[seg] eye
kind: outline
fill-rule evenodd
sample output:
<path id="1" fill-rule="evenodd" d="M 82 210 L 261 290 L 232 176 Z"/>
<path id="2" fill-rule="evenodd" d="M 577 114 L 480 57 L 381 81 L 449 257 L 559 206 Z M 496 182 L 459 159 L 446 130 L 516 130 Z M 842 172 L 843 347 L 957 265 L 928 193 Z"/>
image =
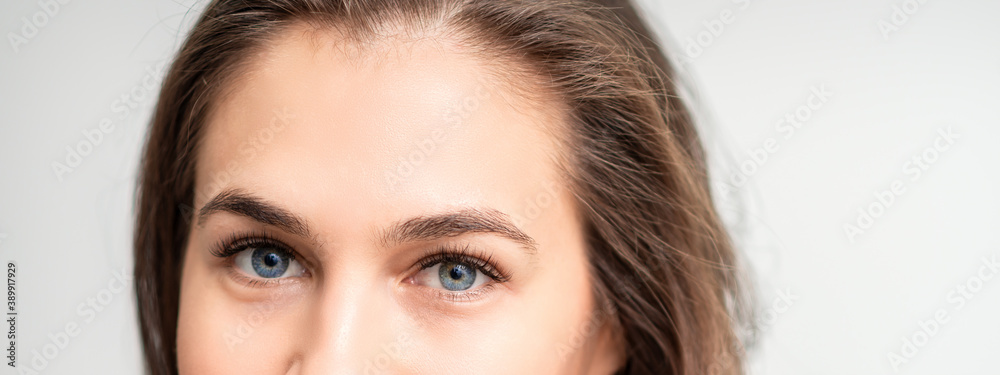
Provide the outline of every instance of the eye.
<path id="1" fill-rule="evenodd" d="M 447 260 L 438 262 L 420 271 L 415 277 L 418 284 L 438 289 L 443 289 L 449 291 L 458 292 L 467 291 L 478 287 L 492 280 L 490 277 L 480 272 L 476 266 L 467 262 Z"/>
<path id="2" fill-rule="evenodd" d="M 292 253 L 279 247 L 269 246 L 262 246 L 258 247 L 249 247 L 236 254 L 234 258 L 234 264 L 240 269 L 249 275 L 253 275 L 269 279 L 301 276 L 304 272 L 304 267 L 297 261 Z"/>

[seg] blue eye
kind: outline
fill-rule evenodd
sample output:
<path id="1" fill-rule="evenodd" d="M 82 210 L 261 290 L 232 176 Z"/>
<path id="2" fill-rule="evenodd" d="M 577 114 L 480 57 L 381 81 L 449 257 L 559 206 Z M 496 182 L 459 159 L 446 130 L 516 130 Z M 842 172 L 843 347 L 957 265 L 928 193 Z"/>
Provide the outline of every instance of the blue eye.
<path id="1" fill-rule="evenodd" d="M 438 260 L 433 260 L 414 276 L 414 280 L 417 284 L 426 286 L 437 289 L 441 289 L 450 292 L 469 292 L 495 279 L 484 272 L 482 267 L 472 262 L 475 261 L 466 261 L 455 259 L 440 259 Z"/>
<path id="2" fill-rule="evenodd" d="M 439 265 L 438 274 L 441 285 L 446 289 L 453 291 L 457 291 L 466 290 L 473 286 L 477 277 L 477 272 L 475 268 L 467 264 L 451 262 L 444 262 Z"/>
<path id="3" fill-rule="evenodd" d="M 251 262 L 253 270 L 261 277 L 270 278 L 280 277 L 287 269 L 292 259 L 285 251 L 265 249 L 254 249 L 251 255 Z"/>
<path id="4" fill-rule="evenodd" d="M 236 255 L 234 260 L 235 264 L 247 274 L 269 279 L 285 277 L 292 277 L 302 275 L 304 269 L 289 251 L 275 247 L 253 247 L 245 249 Z"/>

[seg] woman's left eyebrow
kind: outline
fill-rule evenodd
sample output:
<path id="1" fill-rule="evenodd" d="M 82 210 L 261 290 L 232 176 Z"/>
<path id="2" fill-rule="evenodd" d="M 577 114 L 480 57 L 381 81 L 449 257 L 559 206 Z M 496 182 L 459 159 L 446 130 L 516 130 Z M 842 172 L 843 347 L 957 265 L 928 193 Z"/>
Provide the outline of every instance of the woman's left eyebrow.
<path id="1" fill-rule="evenodd" d="M 396 244 L 413 241 L 429 241 L 471 233 L 484 233 L 497 235 L 518 243 L 528 254 L 533 255 L 537 253 L 537 242 L 514 224 L 507 215 L 498 210 L 490 208 L 464 208 L 435 214 L 415 217 L 392 224 L 381 232 L 378 240 L 384 249 Z"/>

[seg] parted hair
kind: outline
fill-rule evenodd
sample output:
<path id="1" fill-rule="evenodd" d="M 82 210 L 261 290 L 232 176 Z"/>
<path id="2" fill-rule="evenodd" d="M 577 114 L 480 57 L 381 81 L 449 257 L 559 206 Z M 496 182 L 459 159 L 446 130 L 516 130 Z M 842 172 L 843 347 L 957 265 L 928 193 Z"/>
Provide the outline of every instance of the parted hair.
<path id="1" fill-rule="evenodd" d="M 588 252 L 595 294 L 606 307 L 625 342 L 626 364 L 616 374 L 726 375 L 743 373 L 744 356 L 738 331 L 749 324 L 746 288 L 730 238 L 716 211 L 710 192 L 705 156 L 691 113 L 679 92 L 677 73 L 633 3 L 626 0 L 211 0 L 189 34 L 164 79 L 144 149 L 138 185 L 134 241 L 136 294 L 147 371 L 155 375 L 177 374 L 176 341 L 181 268 L 195 192 L 194 170 L 198 146 L 211 110 L 256 52 L 291 25 L 304 23 L 320 30 L 335 30 L 356 41 L 373 41 L 387 28 L 421 31 L 445 30 L 495 61 L 509 62 L 510 74 L 535 74 L 534 83 L 555 94 L 567 112 L 563 143 L 567 181 L 585 218 Z"/>

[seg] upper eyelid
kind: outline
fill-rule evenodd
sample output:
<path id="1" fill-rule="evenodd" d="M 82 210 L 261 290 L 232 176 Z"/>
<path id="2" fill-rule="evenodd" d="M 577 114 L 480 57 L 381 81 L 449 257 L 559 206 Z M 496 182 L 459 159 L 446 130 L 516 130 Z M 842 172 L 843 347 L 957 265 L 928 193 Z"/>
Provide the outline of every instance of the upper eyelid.
<path id="1" fill-rule="evenodd" d="M 299 253 L 291 246 L 265 231 L 259 231 L 251 230 L 249 231 L 240 231 L 234 232 L 223 238 L 218 241 L 211 251 L 213 255 L 220 257 L 232 256 L 239 252 L 234 250 L 234 246 L 240 242 L 257 241 L 274 245 L 290 252 L 299 257 Z M 240 248 L 245 250 L 245 246 Z"/>
<path id="2" fill-rule="evenodd" d="M 222 257 L 232 258 L 241 251 L 245 251 L 246 247 L 238 251 L 233 251 L 227 255 L 218 255 L 233 244 L 239 241 L 256 240 L 265 241 L 270 244 L 275 245 L 292 254 L 294 260 L 299 261 L 307 270 L 311 270 L 315 269 L 316 264 L 314 260 L 296 249 L 296 247 L 278 238 L 266 230 L 249 230 L 245 231 L 237 231 L 232 233 L 218 242 L 210 252 L 215 256 Z"/>
<path id="3" fill-rule="evenodd" d="M 511 276 L 510 272 L 493 259 L 492 253 L 487 256 L 488 252 L 481 250 L 470 250 L 471 246 L 467 245 L 459 249 L 457 246 L 449 245 L 439 245 L 420 258 L 417 263 L 423 270 L 448 259 L 444 257 L 448 257 L 466 261 L 475 260 L 483 265 L 475 264 L 477 270 L 483 271 L 488 276 L 498 282 L 505 282 L 510 280 Z M 487 265 L 490 269 L 484 269 Z"/>

